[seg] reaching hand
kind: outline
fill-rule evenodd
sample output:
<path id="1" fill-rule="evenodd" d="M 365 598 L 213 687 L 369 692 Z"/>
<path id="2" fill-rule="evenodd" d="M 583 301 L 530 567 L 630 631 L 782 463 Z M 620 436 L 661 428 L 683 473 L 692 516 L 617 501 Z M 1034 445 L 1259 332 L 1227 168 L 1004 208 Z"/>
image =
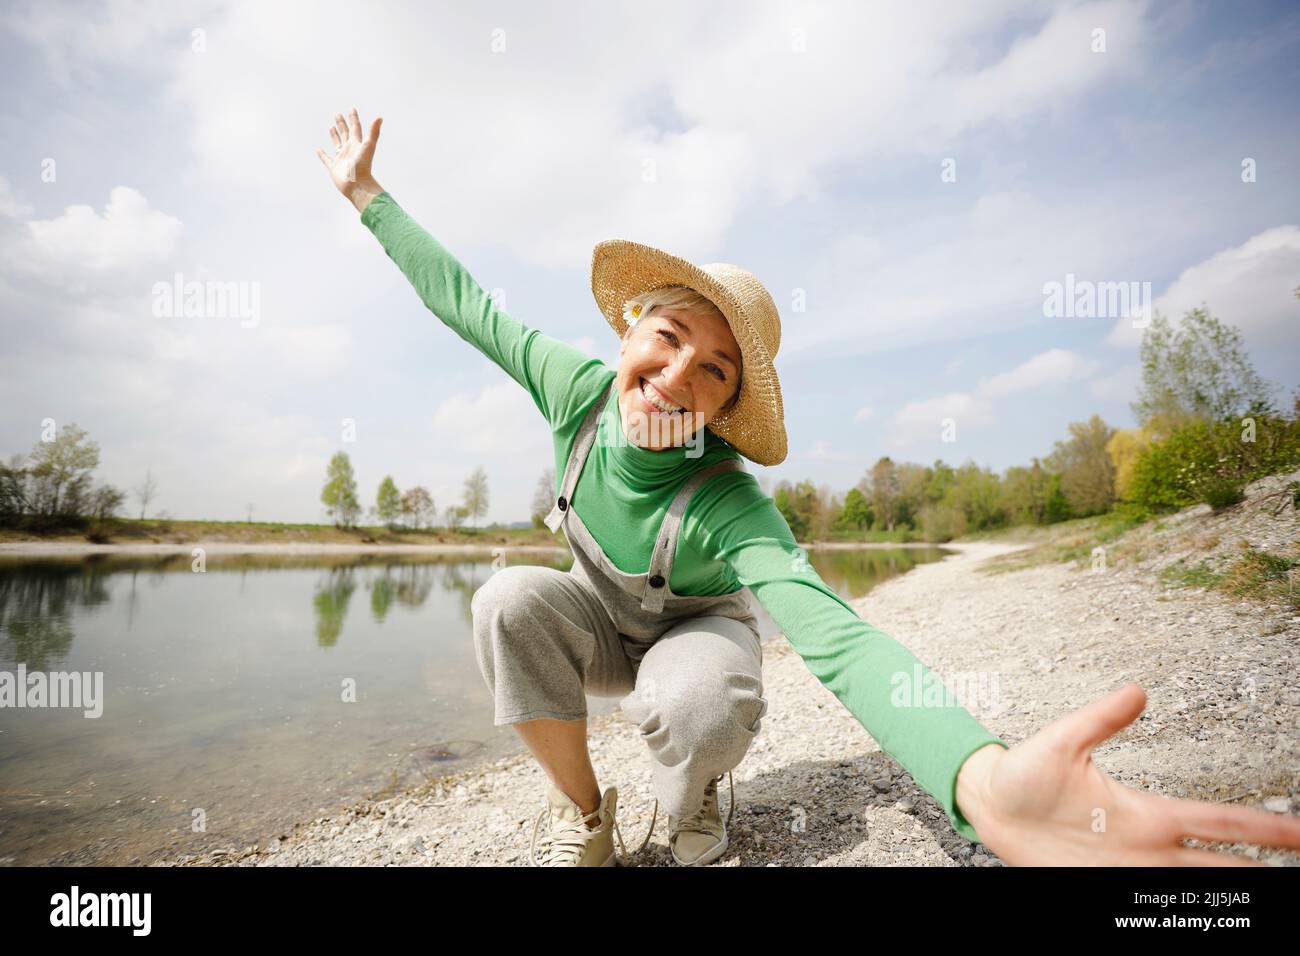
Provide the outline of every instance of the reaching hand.
<path id="1" fill-rule="evenodd" d="M 336 188 L 362 212 L 366 203 L 383 191 L 373 177 L 371 168 L 383 117 L 375 117 L 367 134 L 363 137 L 358 111 L 352 108 L 346 121 L 342 113 L 338 114 L 328 132 L 336 148 L 332 159 L 320 148 L 315 149 L 317 156 L 329 171 Z"/>
<path id="2" fill-rule="evenodd" d="M 1182 838 L 1300 849 L 1300 819 L 1270 812 L 1183 799 L 1173 799 L 1134 790 L 1108 777 L 1091 759 L 1091 750 L 1139 717 L 1147 698 L 1140 685 L 1130 684 L 1062 717 L 1010 750 L 990 745 L 970 757 L 971 779 L 958 785 L 969 796 L 970 812 L 961 807 L 987 847 L 1010 865 L 1157 865 L 1194 866 L 1263 865 L 1241 857 L 1179 845 Z"/>

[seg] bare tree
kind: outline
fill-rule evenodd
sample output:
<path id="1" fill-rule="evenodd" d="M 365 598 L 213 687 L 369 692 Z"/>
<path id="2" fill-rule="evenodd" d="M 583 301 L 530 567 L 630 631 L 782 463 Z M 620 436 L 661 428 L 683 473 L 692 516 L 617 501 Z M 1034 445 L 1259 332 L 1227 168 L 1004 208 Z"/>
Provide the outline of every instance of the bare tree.
<path id="1" fill-rule="evenodd" d="M 434 508 L 433 499 L 428 490 L 421 486 L 416 486 L 402 493 L 400 506 L 402 515 L 409 517 L 414 528 L 418 531 L 426 519 L 433 514 Z"/>
<path id="2" fill-rule="evenodd" d="M 28 472 L 32 480 L 36 512 L 43 515 L 81 514 L 91 490 L 92 474 L 99 462 L 98 444 L 88 439 L 86 432 L 73 423 L 66 425 L 51 442 L 37 442 L 29 457 L 30 468 Z"/>
<path id="3" fill-rule="evenodd" d="M 110 485 L 105 484 L 98 487 L 92 495 L 90 501 L 91 514 L 96 518 L 102 520 L 115 517 L 117 511 L 126 500 L 126 493 Z"/>
<path id="4" fill-rule="evenodd" d="M 468 515 L 468 509 L 463 505 L 458 506 L 454 505 L 448 505 L 444 511 L 444 519 L 448 529 L 454 531 L 459 529 L 464 520 Z"/>
<path id="5" fill-rule="evenodd" d="M 1163 316 L 1157 313 L 1144 335 L 1140 350 L 1143 376 L 1138 398 L 1131 407 L 1139 422 L 1146 425 L 1159 416 L 1177 421 L 1192 417 L 1221 421 L 1251 414 L 1273 414 L 1272 385 L 1257 374 L 1246 352 L 1240 330 L 1213 317 L 1205 308 L 1195 308 L 1186 313 L 1177 329 Z"/>
<path id="6" fill-rule="evenodd" d="M 868 498 L 879 523 L 883 524 L 886 529 L 892 532 L 896 522 L 899 503 L 899 482 L 896 465 L 887 455 L 879 459 L 869 473 L 870 492 Z"/>
<path id="7" fill-rule="evenodd" d="M 140 521 L 145 519 L 147 507 L 150 502 L 156 495 L 157 485 L 151 474 L 151 469 L 147 469 L 146 476 L 133 491 L 140 502 L 141 506 Z"/>
<path id="8" fill-rule="evenodd" d="M 550 511 L 556 500 L 555 485 L 555 469 L 548 465 L 540 478 L 534 494 L 531 512 L 531 517 L 534 527 L 540 528 L 544 526 L 544 519 Z"/>
<path id="9" fill-rule="evenodd" d="M 471 475 L 465 482 L 464 493 L 464 505 L 466 516 L 471 516 L 476 519 L 483 517 L 487 513 L 489 498 L 486 470 L 480 466 Z M 476 520 L 473 525 L 474 531 L 478 530 Z"/>

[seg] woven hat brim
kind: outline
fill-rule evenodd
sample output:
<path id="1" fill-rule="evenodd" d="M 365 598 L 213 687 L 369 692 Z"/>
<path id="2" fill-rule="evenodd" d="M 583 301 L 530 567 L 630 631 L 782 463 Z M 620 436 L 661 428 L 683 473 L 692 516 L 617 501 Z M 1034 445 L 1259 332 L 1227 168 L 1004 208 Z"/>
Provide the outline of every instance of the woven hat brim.
<path id="1" fill-rule="evenodd" d="M 772 356 L 752 324 L 745 304 L 727 285 L 693 263 L 656 248 L 627 240 L 608 240 L 597 244 L 592 255 L 592 290 L 601 311 L 620 338 L 628 328 L 622 312 L 628 298 L 665 286 L 684 285 L 697 291 L 715 303 L 726 318 L 743 355 L 740 396 L 729 412 L 718 416 L 706 426 L 745 457 L 761 465 L 777 465 L 787 457 L 788 449 L 781 391 Z"/>

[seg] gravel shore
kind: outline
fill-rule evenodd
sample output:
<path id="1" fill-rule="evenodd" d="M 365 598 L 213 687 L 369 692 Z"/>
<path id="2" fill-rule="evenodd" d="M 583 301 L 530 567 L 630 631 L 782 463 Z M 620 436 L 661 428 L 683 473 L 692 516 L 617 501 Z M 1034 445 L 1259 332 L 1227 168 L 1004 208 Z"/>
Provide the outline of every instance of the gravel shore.
<path id="1" fill-rule="evenodd" d="M 1256 548 L 1293 556 L 1300 541 L 1300 518 L 1290 505 L 1277 516 L 1259 503 L 1262 495 L 1295 473 L 1256 483 L 1245 506 L 1217 517 L 1203 507 L 1183 511 L 1158 529 L 1146 524 L 1107 546 L 1108 568 L 1099 572 L 1067 562 L 987 574 L 987 560 L 1025 548 L 1024 543 L 982 542 L 948 545 L 960 553 L 887 581 L 853 605 L 863 617 L 903 643 L 940 675 L 980 673 L 994 678 L 997 694 L 957 695 L 978 720 L 1013 745 L 1062 715 L 1130 681 L 1140 681 L 1150 700 L 1141 718 L 1095 751 L 1096 763 L 1121 782 L 1162 795 L 1234 803 L 1287 813 L 1300 803 L 1300 686 L 1296 680 L 1300 617 L 1287 606 L 1240 602 L 1213 591 L 1162 586 L 1158 572 L 1180 556 L 1227 553 L 1244 539 Z M 853 865 L 1001 866 L 1000 860 L 954 833 L 938 806 L 814 677 L 783 638 L 764 645 L 764 692 L 770 703 L 761 732 L 735 774 L 736 802 L 729 850 L 714 866 Z M 544 803 L 544 774 L 525 753 L 397 795 L 304 823 L 265 844 L 190 857 L 163 865 L 527 865 L 530 830 Z M 618 821 L 630 851 L 640 843 L 650 822 L 649 757 L 631 722 L 618 712 L 591 720 L 591 752 L 601 786 L 619 787 Z M 638 865 L 672 865 L 662 815 L 650 844 L 634 859 Z M 1227 849 L 1278 865 L 1300 865 L 1300 853 L 1240 846 Z M 728 795 L 725 779 L 720 790 L 725 814 Z"/>

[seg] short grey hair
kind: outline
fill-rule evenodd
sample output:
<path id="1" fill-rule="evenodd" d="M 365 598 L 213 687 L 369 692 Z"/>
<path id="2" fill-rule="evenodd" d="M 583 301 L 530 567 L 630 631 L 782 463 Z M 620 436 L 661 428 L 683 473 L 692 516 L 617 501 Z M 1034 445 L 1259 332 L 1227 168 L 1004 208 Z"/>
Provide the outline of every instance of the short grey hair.
<path id="1" fill-rule="evenodd" d="M 695 290 L 681 285 L 671 285 L 648 291 L 627 299 L 624 305 L 624 317 L 627 323 L 629 332 L 642 320 L 658 311 L 671 310 L 706 316 L 713 315 L 726 321 L 726 316 L 712 300 Z M 736 391 L 720 411 L 728 411 L 739 398 L 743 368 L 737 378 Z M 639 306 L 639 314 L 634 317 L 632 313 L 634 306 Z"/>
<path id="2" fill-rule="evenodd" d="M 630 326 L 656 312 L 668 309 L 685 311 L 693 314 L 714 315 L 725 320 L 725 316 L 715 303 L 697 291 L 686 286 L 674 285 L 651 290 L 628 299 L 625 304 L 624 311 Z M 634 318 L 630 314 L 634 306 L 640 306 L 640 315 Z"/>

